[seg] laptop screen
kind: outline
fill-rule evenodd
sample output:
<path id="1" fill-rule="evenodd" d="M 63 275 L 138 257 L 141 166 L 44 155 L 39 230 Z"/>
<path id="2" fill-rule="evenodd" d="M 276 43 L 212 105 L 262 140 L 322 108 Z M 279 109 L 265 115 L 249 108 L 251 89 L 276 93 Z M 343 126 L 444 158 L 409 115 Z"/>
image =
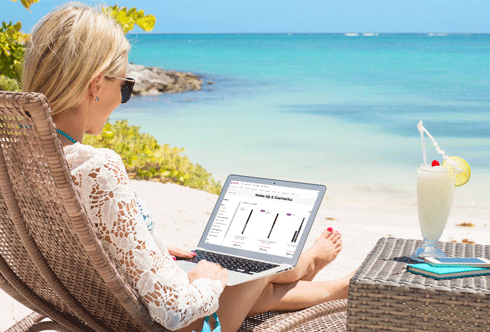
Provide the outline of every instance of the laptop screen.
<path id="1" fill-rule="evenodd" d="M 271 255 L 284 258 L 293 258 L 304 232 L 308 231 L 314 217 L 311 215 L 315 205 L 314 215 L 323 195 L 322 189 L 315 186 L 309 187 L 301 184 L 270 180 L 265 182 L 254 178 L 250 180 L 237 178 L 226 183 L 224 187 L 202 240 L 207 245 L 213 245 L 266 255 Z"/>

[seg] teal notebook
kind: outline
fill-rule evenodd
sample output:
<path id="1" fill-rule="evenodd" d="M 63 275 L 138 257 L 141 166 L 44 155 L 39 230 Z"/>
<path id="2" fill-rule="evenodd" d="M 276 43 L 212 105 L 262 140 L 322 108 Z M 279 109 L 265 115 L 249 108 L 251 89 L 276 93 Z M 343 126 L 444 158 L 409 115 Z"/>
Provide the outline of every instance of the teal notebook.
<path id="1" fill-rule="evenodd" d="M 410 264 L 407 266 L 407 270 L 413 273 L 437 279 L 447 279 L 465 277 L 485 275 L 490 274 L 490 268 L 470 267 L 458 267 L 436 266 L 432 266 L 426 263 L 422 263 L 418 264 Z"/>

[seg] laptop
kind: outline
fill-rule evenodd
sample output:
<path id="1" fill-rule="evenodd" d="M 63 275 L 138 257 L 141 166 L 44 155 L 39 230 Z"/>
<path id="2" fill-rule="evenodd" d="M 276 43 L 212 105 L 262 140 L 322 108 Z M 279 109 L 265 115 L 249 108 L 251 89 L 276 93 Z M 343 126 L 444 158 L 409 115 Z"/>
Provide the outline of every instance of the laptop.
<path id="1" fill-rule="evenodd" d="M 191 259 L 178 260 L 177 264 L 187 272 L 191 271 L 201 259 L 220 264 L 229 271 L 227 285 L 231 286 L 289 270 L 296 266 L 326 190 L 325 186 L 321 185 L 235 175 L 228 176 L 197 247 L 193 251 L 199 255 Z"/>

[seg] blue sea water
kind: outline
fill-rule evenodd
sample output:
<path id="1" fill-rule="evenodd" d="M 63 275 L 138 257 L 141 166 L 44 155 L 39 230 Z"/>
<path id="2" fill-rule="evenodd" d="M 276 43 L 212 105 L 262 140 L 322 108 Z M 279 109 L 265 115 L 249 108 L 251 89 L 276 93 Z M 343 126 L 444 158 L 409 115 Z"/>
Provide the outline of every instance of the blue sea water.
<path id="1" fill-rule="evenodd" d="M 469 183 L 457 190 L 455 204 L 478 210 L 490 208 L 490 35 L 475 35 L 389 34 L 348 36 L 343 34 L 147 34 L 128 36 L 133 46 L 128 61 L 139 64 L 195 73 L 204 76 L 203 90 L 177 94 L 134 98 L 112 114 L 111 120 L 128 119 L 130 124 L 140 126 L 142 132 L 151 133 L 160 142 L 184 148 L 191 161 L 199 163 L 222 182 L 230 172 L 323 183 L 327 186 L 327 195 L 398 202 L 409 205 L 414 203 L 416 166 L 422 163 L 420 136 L 415 125 L 421 120 L 448 155 L 458 155 L 467 160 L 472 168 L 472 177 Z M 440 159 L 433 148 L 428 145 L 429 159 Z"/>

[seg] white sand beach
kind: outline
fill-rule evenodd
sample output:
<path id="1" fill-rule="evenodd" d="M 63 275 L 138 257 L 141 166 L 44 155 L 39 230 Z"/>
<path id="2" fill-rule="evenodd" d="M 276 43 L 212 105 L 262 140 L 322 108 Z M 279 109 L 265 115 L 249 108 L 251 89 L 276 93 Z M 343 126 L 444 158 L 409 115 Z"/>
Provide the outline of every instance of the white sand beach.
<path id="1" fill-rule="evenodd" d="M 305 247 L 309 247 L 320 233 L 329 226 L 342 233 L 343 248 L 337 259 L 323 270 L 315 279 L 320 280 L 329 280 L 339 278 L 356 269 L 362 262 L 379 238 L 388 236 L 421 239 L 421 234 L 419 229 L 416 204 L 403 206 L 388 202 L 376 203 L 337 197 L 330 197 L 327 192 Z M 157 222 L 157 231 L 168 245 L 190 248 L 197 244 L 218 196 L 200 190 L 192 189 L 173 184 L 164 184 L 155 182 L 131 180 L 131 184 L 135 191 L 147 202 Z M 456 206 L 451 213 L 447 226 L 442 236 L 441 241 L 461 241 L 466 240 L 486 244 L 490 243 L 490 214 L 473 214 Z M 30 310 L 21 305 L 0 290 L 0 331 L 3 331 L 28 314 Z M 473 227 L 456 226 L 462 223 L 472 223 Z"/>

